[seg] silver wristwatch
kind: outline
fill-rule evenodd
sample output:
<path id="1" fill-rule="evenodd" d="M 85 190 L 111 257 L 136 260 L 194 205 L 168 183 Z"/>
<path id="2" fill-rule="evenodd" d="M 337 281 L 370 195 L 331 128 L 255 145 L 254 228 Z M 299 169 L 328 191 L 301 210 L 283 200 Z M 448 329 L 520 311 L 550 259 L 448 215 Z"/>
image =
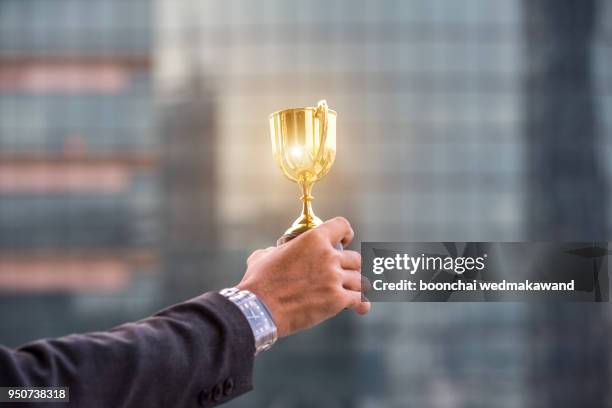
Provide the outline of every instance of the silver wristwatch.
<path id="1" fill-rule="evenodd" d="M 253 333 L 255 344 L 255 355 L 270 348 L 277 341 L 277 329 L 270 312 L 265 304 L 254 294 L 247 290 L 240 290 L 235 287 L 220 290 L 219 294 L 227 298 L 237 306 L 246 318 L 250 326 Z"/>

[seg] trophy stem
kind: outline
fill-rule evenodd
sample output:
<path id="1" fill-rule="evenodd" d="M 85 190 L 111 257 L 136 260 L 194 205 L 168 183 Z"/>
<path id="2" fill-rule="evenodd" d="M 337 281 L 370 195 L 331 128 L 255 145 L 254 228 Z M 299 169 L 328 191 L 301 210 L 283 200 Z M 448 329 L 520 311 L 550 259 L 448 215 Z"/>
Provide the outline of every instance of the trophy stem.
<path id="1" fill-rule="evenodd" d="M 315 217 L 313 212 L 311 203 L 314 198 L 311 194 L 314 182 L 304 180 L 299 183 L 302 191 L 302 195 L 300 199 L 302 202 L 302 215 L 307 222 L 312 220 Z"/>
<path id="2" fill-rule="evenodd" d="M 322 222 L 314 213 L 311 202 L 314 198 L 311 194 L 314 182 L 304 178 L 298 182 L 303 194 L 300 199 L 302 202 L 302 210 L 300 216 L 277 242 L 277 246 L 289 241 L 302 233 L 319 226 Z"/>

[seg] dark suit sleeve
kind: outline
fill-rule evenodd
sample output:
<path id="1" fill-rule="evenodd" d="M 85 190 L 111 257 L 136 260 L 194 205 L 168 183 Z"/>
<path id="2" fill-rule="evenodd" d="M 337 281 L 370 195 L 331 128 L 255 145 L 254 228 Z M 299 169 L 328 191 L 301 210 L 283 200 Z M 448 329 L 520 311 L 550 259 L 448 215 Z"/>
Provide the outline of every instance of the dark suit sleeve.
<path id="1" fill-rule="evenodd" d="M 34 341 L 15 350 L 0 346 L 0 386 L 70 386 L 70 407 L 207 407 L 217 405 L 252 389 L 252 375 L 254 356 L 254 338 L 248 322 L 236 306 L 217 293 L 208 293 L 194 299 L 171 307 L 143 320 L 123 325 L 106 332 L 71 335 L 57 339 Z"/>

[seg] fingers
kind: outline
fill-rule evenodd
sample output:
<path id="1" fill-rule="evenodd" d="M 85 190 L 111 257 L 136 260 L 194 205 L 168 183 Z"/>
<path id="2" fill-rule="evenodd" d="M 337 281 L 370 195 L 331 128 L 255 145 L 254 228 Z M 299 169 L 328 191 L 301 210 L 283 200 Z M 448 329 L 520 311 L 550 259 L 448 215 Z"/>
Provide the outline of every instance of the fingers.
<path id="1" fill-rule="evenodd" d="M 342 273 L 342 284 L 345 289 L 352 291 L 361 291 L 362 283 L 362 279 L 360 271 L 350 270 L 344 270 L 340 273 Z"/>
<path id="2" fill-rule="evenodd" d="M 341 266 L 344 269 L 360 271 L 361 269 L 361 256 L 359 252 L 348 250 L 344 250 L 341 254 L 340 258 Z"/>
<path id="3" fill-rule="evenodd" d="M 371 305 L 369 301 L 362 301 L 362 296 L 361 292 L 351 291 L 346 291 L 347 303 L 346 307 L 350 309 L 355 310 L 358 314 L 363 315 L 367 314 L 371 310 Z"/>
<path id="4" fill-rule="evenodd" d="M 371 308 L 370 302 L 366 299 L 362 297 L 361 289 L 367 290 L 369 283 L 358 271 L 344 270 L 342 273 L 343 277 L 342 281 L 344 289 L 346 289 L 345 294 L 346 308 L 354 310 L 359 314 L 363 315 L 369 312 Z"/>
<path id="5" fill-rule="evenodd" d="M 371 285 L 369 280 L 358 271 L 350 270 L 342 270 L 342 282 L 343 288 L 348 290 L 361 292 L 365 294 L 371 289 Z"/>
<path id="6" fill-rule="evenodd" d="M 354 236 L 354 232 L 349 223 L 345 218 L 341 217 L 337 217 L 332 219 L 325 222 L 320 226 L 318 228 L 326 234 L 329 238 L 332 245 L 336 245 L 337 243 L 341 242 L 344 247 L 348 246 L 352 240 Z"/>

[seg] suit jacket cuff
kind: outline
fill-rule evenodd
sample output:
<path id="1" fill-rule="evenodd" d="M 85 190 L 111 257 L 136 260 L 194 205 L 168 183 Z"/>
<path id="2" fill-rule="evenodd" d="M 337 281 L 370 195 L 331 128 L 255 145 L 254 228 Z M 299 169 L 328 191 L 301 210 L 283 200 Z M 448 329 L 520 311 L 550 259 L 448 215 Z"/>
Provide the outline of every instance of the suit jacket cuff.
<path id="1" fill-rule="evenodd" d="M 220 367 L 219 371 L 206 376 L 209 380 L 199 394 L 198 399 L 200 406 L 214 406 L 247 392 L 253 389 L 252 377 L 255 354 L 255 344 L 252 330 L 245 316 L 235 304 L 216 292 L 209 292 L 193 300 L 205 307 L 207 313 L 213 313 L 216 320 L 219 324 L 219 331 L 221 342 L 217 355 L 211 357 L 217 361 L 212 366 Z"/>

